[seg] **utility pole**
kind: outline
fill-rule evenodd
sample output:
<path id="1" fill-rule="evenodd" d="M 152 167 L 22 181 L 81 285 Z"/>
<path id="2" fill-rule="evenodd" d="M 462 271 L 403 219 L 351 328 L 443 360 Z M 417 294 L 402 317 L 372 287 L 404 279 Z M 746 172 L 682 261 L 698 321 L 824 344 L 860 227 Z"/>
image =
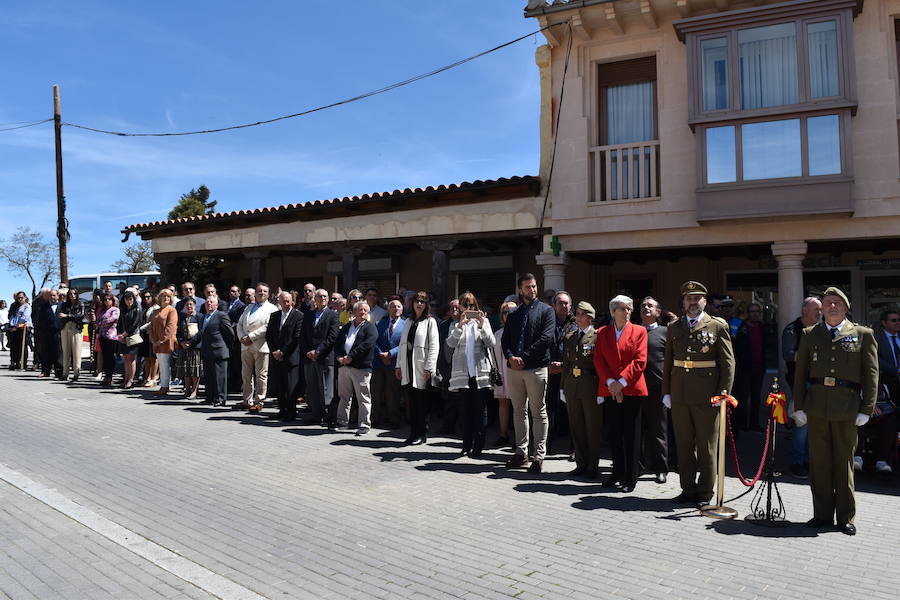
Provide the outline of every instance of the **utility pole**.
<path id="1" fill-rule="evenodd" d="M 54 111 L 55 145 L 56 178 L 58 218 L 57 223 L 57 232 L 59 251 L 59 270 L 61 282 L 68 284 L 67 242 L 69 238 L 67 220 L 65 215 L 66 209 L 63 181 L 62 148 L 61 135 L 61 116 L 59 86 L 54 84 L 53 89 Z"/>

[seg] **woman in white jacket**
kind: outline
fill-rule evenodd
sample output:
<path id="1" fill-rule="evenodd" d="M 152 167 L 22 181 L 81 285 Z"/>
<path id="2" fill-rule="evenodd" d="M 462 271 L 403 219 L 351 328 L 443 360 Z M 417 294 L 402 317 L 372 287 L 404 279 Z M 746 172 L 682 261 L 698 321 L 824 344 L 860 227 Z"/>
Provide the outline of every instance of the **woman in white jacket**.
<path id="1" fill-rule="evenodd" d="M 432 377 L 436 370 L 440 339 L 436 320 L 430 316 L 430 308 L 426 292 L 418 292 L 413 300 L 413 315 L 405 321 L 398 351 L 396 375 L 407 392 L 406 396 L 410 406 L 410 433 L 405 443 L 409 445 L 425 444 L 427 437 L 427 420 L 430 407 L 430 397 L 432 393 Z"/>
<path id="2" fill-rule="evenodd" d="M 460 318 L 450 329 L 446 342 L 451 356 L 451 372 L 449 390 L 459 392 L 461 403 L 462 429 L 462 454 L 476 458 L 480 456 L 484 447 L 486 419 L 486 404 L 492 393 L 490 378 L 491 362 L 489 357 L 496 342 L 489 322 L 479 308 L 475 296 L 469 291 L 459 297 Z"/>

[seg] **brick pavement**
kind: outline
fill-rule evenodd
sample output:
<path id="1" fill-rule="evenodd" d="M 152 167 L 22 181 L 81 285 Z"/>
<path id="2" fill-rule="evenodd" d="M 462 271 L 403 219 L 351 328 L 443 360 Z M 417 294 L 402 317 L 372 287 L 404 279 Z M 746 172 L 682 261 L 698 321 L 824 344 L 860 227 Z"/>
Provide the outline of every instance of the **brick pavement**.
<path id="1" fill-rule="evenodd" d="M 0 373 L 0 393 L 5 411 L 0 427 L 0 464 L 226 579 L 267 598 L 770 598 L 845 597 L 894 598 L 899 582 L 892 549 L 900 535 L 897 479 L 885 484 L 860 480 L 856 537 L 811 531 L 801 526 L 772 530 L 756 528 L 742 521 L 717 522 L 673 508 L 666 498 L 677 494 L 677 475 L 663 486 L 642 480 L 633 494 L 608 493 L 595 484 L 567 479 L 572 463 L 554 456 L 540 476 L 502 469 L 507 453 L 490 450 L 482 460 L 454 457 L 459 441 L 434 437 L 426 447 L 400 448 L 400 437 L 376 430 L 368 438 L 278 423 L 262 417 L 168 400 L 161 403 L 146 393 L 99 389 L 93 381 L 71 386 L 5 370 Z M 205 597 L 204 592 L 1 481 L 0 593 L 13 598 Z M 787 480 L 779 485 L 791 518 L 803 522 L 812 514 L 808 487 Z M 750 496 L 731 504 L 746 515 Z M 740 491 L 739 483 L 729 477 L 728 496 Z"/>

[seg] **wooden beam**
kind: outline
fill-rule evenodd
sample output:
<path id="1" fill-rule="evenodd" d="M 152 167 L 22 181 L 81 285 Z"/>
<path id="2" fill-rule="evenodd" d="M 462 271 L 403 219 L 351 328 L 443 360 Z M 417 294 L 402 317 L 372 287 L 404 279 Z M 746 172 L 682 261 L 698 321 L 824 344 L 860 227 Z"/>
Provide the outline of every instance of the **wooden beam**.
<path id="1" fill-rule="evenodd" d="M 624 35 L 624 29 L 616 11 L 615 5 L 611 3 L 604 5 L 604 13 L 607 24 L 617 35 Z"/>
<path id="2" fill-rule="evenodd" d="M 559 39 L 554 33 L 555 27 L 551 27 L 546 29 L 543 29 L 542 33 L 547 40 L 551 48 L 559 47 L 560 43 Z M 538 19 L 541 28 L 547 27 L 549 23 L 546 17 L 543 16 Z"/>
<path id="3" fill-rule="evenodd" d="M 650 0 L 640 0 L 640 7 L 641 15 L 648 28 L 655 29 L 658 27 L 655 14 Z"/>
<path id="4" fill-rule="evenodd" d="M 679 13 L 682 18 L 688 18 L 691 14 L 691 7 L 690 0 L 676 0 L 676 7 Z"/>
<path id="5" fill-rule="evenodd" d="M 581 10 L 578 10 L 572 18 L 571 24 L 574 32 L 582 41 L 589 41 L 592 36 L 592 32 L 584 23 Z"/>

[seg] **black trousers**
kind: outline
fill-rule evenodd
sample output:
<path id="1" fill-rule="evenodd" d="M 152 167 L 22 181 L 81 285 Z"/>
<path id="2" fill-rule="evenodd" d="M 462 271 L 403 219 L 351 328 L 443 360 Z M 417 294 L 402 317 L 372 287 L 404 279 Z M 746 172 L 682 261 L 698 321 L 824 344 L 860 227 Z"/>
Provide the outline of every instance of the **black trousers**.
<path id="1" fill-rule="evenodd" d="M 60 333 L 54 329 L 48 329 L 43 331 L 40 337 L 40 348 L 39 352 L 41 371 L 42 375 L 49 375 L 53 373 L 61 377 L 62 369 Z"/>
<path id="2" fill-rule="evenodd" d="M 486 422 L 486 408 L 488 400 L 493 396 L 491 387 L 481 389 L 477 388 L 476 378 L 472 377 L 469 380 L 469 387 L 458 391 L 461 402 L 462 430 L 462 451 L 479 453 L 484 449 Z"/>
<path id="3" fill-rule="evenodd" d="M 215 358 L 210 356 L 202 355 L 203 369 L 203 380 L 205 388 L 205 396 L 206 400 L 211 402 L 215 405 L 225 405 L 227 398 L 227 388 L 228 358 Z M 104 367 L 107 358 L 104 355 Z"/>
<path id="4" fill-rule="evenodd" d="M 746 363 L 737 367 L 743 370 L 737 390 L 736 398 L 738 401 L 733 424 L 736 430 L 759 430 L 762 426 L 759 420 L 762 394 L 762 383 L 765 373 L 765 365 L 752 365 Z"/>
<path id="5" fill-rule="evenodd" d="M 101 336 L 100 341 L 101 351 L 103 359 L 103 371 L 106 379 L 112 379 L 116 365 L 116 361 L 115 354 L 118 344 L 117 340 L 111 340 Z"/>
<path id="6" fill-rule="evenodd" d="M 428 422 L 428 417 L 430 410 L 432 390 L 428 389 L 419 389 L 409 385 L 407 388 L 407 398 L 410 404 L 410 438 L 427 438 Z"/>
<path id="7" fill-rule="evenodd" d="M 606 412 L 605 416 L 609 429 L 610 443 L 613 463 L 612 474 L 613 480 L 618 481 L 624 485 L 634 485 L 640 473 L 639 466 L 641 443 L 641 411 L 643 397 L 625 396 L 622 403 L 617 402 L 611 397 L 605 398 Z"/>
<path id="8" fill-rule="evenodd" d="M 10 356 L 10 369 L 22 369 L 26 368 L 28 360 L 28 346 L 26 338 L 26 328 L 17 328 L 9 331 L 8 336 Z M 24 347 L 24 360 L 20 363 L 20 359 L 22 359 L 23 345 Z"/>
<path id="9" fill-rule="evenodd" d="M 300 378 L 301 365 L 273 359 L 270 354 L 269 369 L 270 377 L 269 381 L 275 383 L 277 401 L 280 416 L 287 419 L 292 420 L 296 418 L 297 412 L 296 401 Z"/>
<path id="10" fill-rule="evenodd" d="M 668 473 L 668 411 L 662 403 L 661 387 L 648 385 L 648 396 L 641 399 L 641 415 L 642 465 L 644 469 L 656 473 Z"/>

